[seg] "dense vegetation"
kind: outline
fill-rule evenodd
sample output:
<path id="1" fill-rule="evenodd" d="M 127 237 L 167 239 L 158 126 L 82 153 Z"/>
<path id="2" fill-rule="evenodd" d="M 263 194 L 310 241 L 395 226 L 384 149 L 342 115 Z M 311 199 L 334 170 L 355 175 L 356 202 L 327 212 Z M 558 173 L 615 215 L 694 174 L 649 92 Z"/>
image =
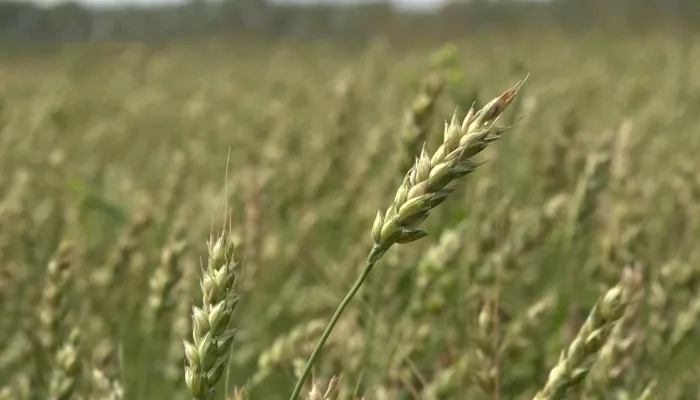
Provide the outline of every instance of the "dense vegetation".
<path id="1" fill-rule="evenodd" d="M 136 2 L 103 1 L 109 8 L 91 7 L 80 1 L 47 1 L 48 5 L 37 5 L 25 0 L 0 0 L 0 42 L 106 41 L 143 40 L 163 42 L 182 37 L 222 35 L 233 37 L 249 35 L 271 39 L 301 39 L 332 38 L 349 42 L 362 42 L 377 34 L 390 35 L 393 39 L 414 42 L 427 39 L 465 37 L 482 31 L 515 32 L 524 29 L 537 31 L 546 30 L 578 34 L 595 29 L 641 34 L 657 29 L 676 31 L 698 32 L 700 17 L 700 2 L 693 0 L 449 0 L 433 8 L 419 12 L 397 6 L 402 1 L 333 0 L 301 1 L 308 4 L 300 7 L 297 0 L 174 0 L 170 3 L 160 1 L 151 7 L 145 2 Z"/>
<path id="2" fill-rule="evenodd" d="M 320 384 L 339 374 L 341 398 L 364 395 L 366 399 L 530 399 L 535 398 L 626 399 L 692 399 L 700 397 L 698 323 L 700 315 L 700 177 L 698 173 L 700 82 L 700 48 L 692 40 L 664 35 L 597 37 L 487 35 L 433 48 L 400 49 L 376 39 L 358 53 L 326 44 L 234 45 L 213 42 L 152 46 L 141 44 L 68 45 L 0 57 L 0 311 L 0 394 L 8 399 L 189 399 L 183 338 L 192 343 L 192 305 L 211 322 L 216 304 L 235 308 L 230 327 L 237 327 L 218 396 L 286 400 L 326 323 L 359 274 L 368 253 L 379 240 L 375 220 L 378 209 L 383 216 L 424 145 L 431 156 L 443 141 L 443 126 L 457 110 L 458 125 L 474 102 L 477 110 L 530 74 L 528 79 L 496 125 L 514 125 L 472 160 L 483 161 L 421 225 L 430 235 L 412 243 L 393 246 L 377 264 L 341 317 L 312 371 Z M 222 271 L 223 255 L 237 257 L 234 297 L 203 296 L 198 279 Z M 216 353 L 226 358 L 228 348 L 220 343 Z M 221 287 L 230 287 L 232 279 L 221 277 Z M 199 326 L 193 342 L 204 340 Z M 325 399 L 316 391 L 309 399 Z"/>

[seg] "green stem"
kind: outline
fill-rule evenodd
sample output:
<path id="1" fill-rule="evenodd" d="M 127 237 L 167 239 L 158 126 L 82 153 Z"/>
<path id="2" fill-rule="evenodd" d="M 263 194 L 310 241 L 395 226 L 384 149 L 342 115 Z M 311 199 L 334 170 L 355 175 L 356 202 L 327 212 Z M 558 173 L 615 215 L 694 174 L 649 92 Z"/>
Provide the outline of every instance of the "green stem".
<path id="1" fill-rule="evenodd" d="M 359 276 L 334 313 L 311 354 L 298 380 L 291 396 L 289 400 L 297 400 L 303 387 L 320 352 L 345 309 L 363 284 L 373 267 L 386 250 L 375 245 L 372 249 L 364 266 Z"/>
<path id="2" fill-rule="evenodd" d="M 370 297 L 365 308 L 365 310 L 367 325 L 365 329 L 365 349 L 362 358 L 362 365 L 371 372 L 371 370 L 374 366 L 370 364 L 370 361 L 377 332 L 376 314 L 377 306 L 381 297 L 381 292 L 384 287 L 386 271 L 385 269 L 379 269 L 375 275 L 375 280 L 371 284 Z"/>

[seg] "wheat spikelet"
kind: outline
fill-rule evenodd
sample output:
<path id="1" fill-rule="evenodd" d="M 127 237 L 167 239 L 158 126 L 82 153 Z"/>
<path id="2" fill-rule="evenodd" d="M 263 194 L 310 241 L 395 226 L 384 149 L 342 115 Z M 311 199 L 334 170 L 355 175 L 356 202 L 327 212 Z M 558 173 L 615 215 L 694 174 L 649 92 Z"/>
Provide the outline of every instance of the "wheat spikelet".
<path id="1" fill-rule="evenodd" d="M 562 209 L 566 204 L 567 196 L 559 194 L 547 201 L 542 208 L 518 224 L 512 233 L 498 243 L 494 251 L 478 263 L 478 268 L 475 272 L 475 284 L 480 285 L 494 285 L 497 279 L 503 280 L 513 277 L 522 256 L 542 242 L 554 227 L 554 223 L 559 216 Z"/>
<path id="2" fill-rule="evenodd" d="M 120 237 L 117 243 L 105 265 L 101 268 L 96 270 L 91 277 L 95 286 L 99 288 L 107 288 L 121 285 L 128 274 L 132 259 L 135 254 L 138 247 L 141 236 L 153 222 L 152 215 L 149 210 L 144 210 L 136 215 Z M 115 299 L 116 302 L 121 299 Z"/>
<path id="3" fill-rule="evenodd" d="M 561 399 L 569 388 L 580 383 L 588 374 L 597 354 L 605 343 L 616 323 L 623 314 L 626 306 L 626 294 L 622 286 L 615 286 L 601 297 L 591 311 L 587 319 L 572 342 L 567 349 L 563 351 L 556 366 L 552 369 L 544 386 L 535 396 L 533 400 L 546 400 Z"/>
<path id="4" fill-rule="evenodd" d="M 431 157 L 424 148 L 412 167 L 406 175 L 396 194 L 394 201 L 385 213 L 378 212 L 372 230 L 372 237 L 375 243 L 374 259 L 379 259 L 394 243 L 408 243 L 424 237 L 427 233 L 417 227 L 427 218 L 431 209 L 442 203 L 455 189 L 458 179 L 474 171 L 480 164 L 470 159 L 486 148 L 488 144 L 498 139 L 506 128 L 496 128 L 492 125 L 514 99 L 523 82 L 518 84 L 490 102 L 476 113 L 472 107 L 460 126 L 455 115 L 449 124 L 445 123 L 444 142 Z"/>
<path id="5" fill-rule="evenodd" d="M 250 380 L 252 386 L 260 384 L 264 379 L 270 375 L 274 367 L 279 365 L 293 358 L 304 343 L 321 332 L 325 326 L 324 322 L 320 320 L 313 320 L 295 327 L 285 335 L 278 337 L 270 347 L 270 348 L 261 353 L 258 359 L 258 367 L 256 373 Z"/>
<path id="6" fill-rule="evenodd" d="M 147 307 L 144 308 L 144 320 L 152 331 L 156 324 L 172 309 L 175 302 L 172 293 L 182 274 L 179 264 L 180 258 L 186 248 L 186 244 L 182 240 L 169 246 L 164 249 L 161 255 L 161 262 L 153 274 L 149 283 L 149 292 L 147 302 Z"/>
<path id="7" fill-rule="evenodd" d="M 308 394 L 307 400 L 335 400 L 338 395 L 340 381 L 340 377 L 334 376 L 329 381 L 324 388 L 317 380 L 313 379 L 311 385 L 311 389 Z"/>
<path id="8" fill-rule="evenodd" d="M 216 385 L 224 372 L 228 357 L 229 349 L 233 340 L 235 330 L 231 325 L 233 313 L 237 304 L 238 299 L 233 290 L 239 263 L 235 258 L 235 246 L 230 235 L 223 231 L 217 240 L 211 238 L 209 244 L 209 257 L 207 267 L 202 273 L 200 282 L 203 298 L 201 307 L 193 306 L 192 319 L 193 326 L 192 335 L 192 341 L 184 341 L 186 361 L 185 374 L 185 382 L 193 398 L 199 400 L 213 400 L 216 395 Z"/>
<path id="9" fill-rule="evenodd" d="M 57 352 L 55 361 L 53 374 L 49 383 L 48 392 L 50 400 L 66 400 L 74 398 L 79 381 L 81 362 L 82 362 L 78 348 L 80 341 L 80 332 L 75 328 L 70 334 L 68 340 L 61 349 Z"/>
<path id="10" fill-rule="evenodd" d="M 124 397 L 124 391 L 121 384 L 118 380 L 108 378 L 104 371 L 98 368 L 94 368 L 91 374 L 93 390 L 92 396 L 97 400 L 122 400 Z"/>
<path id="11" fill-rule="evenodd" d="M 70 272 L 73 262 L 72 257 L 73 249 L 72 245 L 66 242 L 61 245 L 55 258 L 49 262 L 46 281 L 42 295 L 42 306 L 40 310 L 39 317 L 42 329 L 41 330 L 42 341 L 45 351 L 52 353 L 55 351 L 63 335 L 63 325 L 68 311 L 67 306 L 67 286 L 70 280 Z"/>
<path id="12" fill-rule="evenodd" d="M 632 398 L 630 385 L 626 385 L 625 380 L 635 368 L 635 347 L 639 349 L 642 339 L 642 334 L 634 329 L 633 324 L 637 323 L 644 293 L 642 281 L 643 277 L 641 268 L 637 265 L 635 268 L 627 267 L 623 272 L 623 282 L 628 290 L 629 304 L 621 318 L 612 331 L 608 340 L 600 351 L 598 359 L 593 367 L 586 383 L 586 394 L 593 396 L 603 397 L 608 393 L 614 393 L 619 397 L 626 396 Z"/>
<path id="13" fill-rule="evenodd" d="M 421 87 L 420 92 L 412 102 L 410 110 L 406 115 L 403 129 L 401 133 L 400 139 L 403 151 L 397 153 L 399 156 L 399 170 L 401 174 L 410 169 L 414 161 L 415 154 L 420 152 L 422 144 L 427 141 L 430 130 L 431 118 L 437 102 L 442 91 L 444 82 L 439 75 L 433 74 L 425 78 L 421 83 Z"/>
<path id="14" fill-rule="evenodd" d="M 478 363 L 474 360 L 472 352 L 464 355 L 448 367 L 439 371 L 427 386 L 421 391 L 421 398 L 428 400 L 437 400 L 442 399 L 446 396 L 454 393 L 455 389 L 460 386 L 465 377 L 473 374 L 479 368 Z"/>
<path id="15" fill-rule="evenodd" d="M 71 280 L 73 261 L 73 246 L 65 241 L 58 250 L 56 255 L 48 264 L 46 279 L 41 295 L 41 304 L 38 315 L 38 329 L 27 329 L 27 335 L 33 340 L 36 384 L 45 388 L 48 375 L 52 369 L 54 361 L 57 356 L 58 347 L 65 338 L 69 308 L 68 300 L 69 296 L 69 284 Z"/>
<path id="16" fill-rule="evenodd" d="M 430 211 L 445 200 L 454 190 L 459 179 L 472 172 L 478 167 L 478 163 L 469 159 L 485 149 L 489 143 L 498 139 L 507 128 L 495 128 L 493 124 L 512 102 L 524 81 L 520 81 L 514 86 L 476 112 L 472 107 L 460 125 L 454 115 L 451 124 L 445 124 L 444 141 L 431 158 L 424 148 L 396 193 L 394 201 L 385 214 L 378 212 L 371 230 L 374 245 L 368 256 L 364 267 L 355 283 L 339 305 L 313 351 L 291 395 L 290 400 L 297 399 L 317 357 L 345 309 L 363 284 L 376 262 L 396 243 L 408 243 L 425 237 L 428 233 L 418 227 L 427 217 Z"/>

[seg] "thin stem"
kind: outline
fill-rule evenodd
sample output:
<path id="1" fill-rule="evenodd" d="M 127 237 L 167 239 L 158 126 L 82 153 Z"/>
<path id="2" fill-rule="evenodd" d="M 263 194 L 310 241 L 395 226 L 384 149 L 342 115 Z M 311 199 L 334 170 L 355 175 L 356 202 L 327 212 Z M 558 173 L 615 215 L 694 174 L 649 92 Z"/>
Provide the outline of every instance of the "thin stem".
<path id="1" fill-rule="evenodd" d="M 363 284 L 373 267 L 387 249 L 382 249 L 375 245 L 372 249 L 364 266 L 359 276 L 334 313 L 311 354 L 298 380 L 291 396 L 289 400 L 297 400 L 314 364 L 324 345 L 345 309 Z"/>
<path id="2" fill-rule="evenodd" d="M 362 365 L 369 369 L 369 373 L 374 366 L 371 362 L 370 358 L 372 354 L 377 331 L 377 322 L 376 315 L 377 305 L 381 296 L 381 291 L 384 286 L 384 280 L 385 270 L 381 269 L 377 271 L 375 281 L 371 282 L 370 298 L 365 307 L 366 320 L 367 324 L 365 330 L 365 349 L 362 358 Z"/>

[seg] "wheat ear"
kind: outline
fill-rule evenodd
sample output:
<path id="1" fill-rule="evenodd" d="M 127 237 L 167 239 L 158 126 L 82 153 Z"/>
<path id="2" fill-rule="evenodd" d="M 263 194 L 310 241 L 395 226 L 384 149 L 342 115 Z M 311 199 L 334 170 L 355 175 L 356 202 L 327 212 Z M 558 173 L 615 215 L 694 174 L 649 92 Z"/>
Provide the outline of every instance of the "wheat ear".
<path id="1" fill-rule="evenodd" d="M 371 231 L 374 243 L 359 277 L 339 305 L 310 356 L 293 390 L 290 400 L 297 400 L 315 361 L 343 312 L 363 284 L 376 262 L 395 244 L 407 243 L 418 240 L 426 236 L 427 232 L 418 227 L 426 219 L 430 211 L 445 200 L 455 190 L 460 178 L 474 171 L 480 164 L 470 158 L 487 148 L 488 144 L 498 139 L 507 128 L 494 127 L 494 123 L 511 103 L 524 82 L 524 79 L 476 112 L 472 107 L 460 125 L 455 114 L 450 122 L 445 124 L 443 143 L 431 157 L 424 147 L 420 155 L 406 175 L 395 196 L 394 201 L 385 213 L 378 212 Z"/>
<path id="2" fill-rule="evenodd" d="M 231 324 L 233 312 L 237 304 L 238 300 L 233 290 L 238 264 L 234 257 L 234 244 L 227 233 L 223 232 L 215 242 L 212 238 L 209 243 L 209 256 L 207 268 L 203 271 L 200 283 L 203 296 L 202 307 L 193 307 L 192 320 L 193 327 L 192 342 L 184 341 L 186 361 L 185 372 L 185 379 L 188 389 L 195 400 L 213 400 L 216 396 L 216 385 L 223 374 L 229 357 L 229 351 L 234 335 L 235 330 Z"/>
<path id="3" fill-rule="evenodd" d="M 622 286 L 616 286 L 608 291 L 604 296 L 599 299 L 573 341 L 567 349 L 563 351 L 556 366 L 551 370 L 547 381 L 542 389 L 535 395 L 534 400 L 551 400 L 563 398 L 569 388 L 581 382 L 588 374 L 597 354 L 602 348 L 616 323 L 623 315 L 627 301 L 626 294 Z"/>

